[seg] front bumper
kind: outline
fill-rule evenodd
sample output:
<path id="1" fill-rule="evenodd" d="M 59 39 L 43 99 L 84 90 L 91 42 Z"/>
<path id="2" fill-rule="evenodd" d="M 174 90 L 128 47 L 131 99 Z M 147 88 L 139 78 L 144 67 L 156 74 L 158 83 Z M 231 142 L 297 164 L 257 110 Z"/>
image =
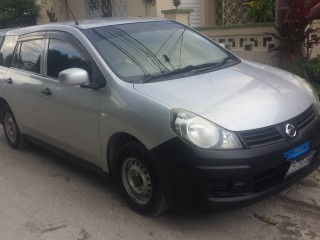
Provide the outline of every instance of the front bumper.
<path id="1" fill-rule="evenodd" d="M 287 188 L 302 179 L 308 175 L 320 166 L 320 123 L 316 123 L 312 128 L 293 140 L 256 148 L 235 150 L 210 150 L 200 149 L 192 147 L 179 138 L 175 138 L 151 150 L 152 159 L 159 170 L 165 185 L 169 201 L 175 208 L 183 206 L 209 206 L 217 210 L 223 210 L 237 208 L 246 206 L 273 194 L 277 193 Z M 287 172 L 291 164 L 284 157 L 284 153 L 306 142 L 310 142 L 312 150 L 316 151 L 314 156 L 309 166 L 289 177 L 285 178 Z"/>

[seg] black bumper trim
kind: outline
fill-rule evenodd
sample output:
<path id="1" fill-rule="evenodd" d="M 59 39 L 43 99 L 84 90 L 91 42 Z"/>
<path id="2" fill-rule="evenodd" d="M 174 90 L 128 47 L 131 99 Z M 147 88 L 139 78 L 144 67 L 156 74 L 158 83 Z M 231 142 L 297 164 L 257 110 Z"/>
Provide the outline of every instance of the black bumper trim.
<path id="1" fill-rule="evenodd" d="M 251 149 L 223 150 L 211 150 L 199 149 L 192 147 L 180 139 L 176 138 L 170 140 L 155 148 L 150 151 L 152 159 L 157 165 L 164 180 L 169 200 L 173 206 L 181 206 L 184 202 L 187 206 L 192 205 L 212 206 L 215 209 L 226 209 L 242 207 L 283 190 L 297 182 L 312 172 L 320 166 L 320 160 L 319 156 L 320 148 L 320 122 L 313 128 L 294 140 L 267 146 Z M 284 158 L 283 153 L 300 145 L 308 141 L 311 142 L 312 149 L 317 151 L 310 166 L 286 179 L 284 177 L 289 167 L 289 163 Z"/>

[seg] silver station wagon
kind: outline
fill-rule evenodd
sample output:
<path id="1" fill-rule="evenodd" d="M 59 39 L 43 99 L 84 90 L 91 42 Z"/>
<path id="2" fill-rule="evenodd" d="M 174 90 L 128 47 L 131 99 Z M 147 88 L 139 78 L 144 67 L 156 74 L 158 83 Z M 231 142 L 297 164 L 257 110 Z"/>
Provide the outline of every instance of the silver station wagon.
<path id="1" fill-rule="evenodd" d="M 6 30 L 0 29 L 0 45 L 2 43 Z"/>
<path id="2" fill-rule="evenodd" d="M 240 59 L 206 37 L 179 23 L 167 20 L 138 18 L 134 19 L 110 19 L 86 21 L 78 23 L 59 23 L 18 29 L 7 32 L 0 51 L 0 117 L 8 143 L 15 149 L 25 148 L 28 142 L 34 142 L 75 160 L 116 179 L 130 207 L 139 213 L 150 216 L 159 214 L 169 208 L 177 209 L 198 206 L 217 210 L 242 207 L 289 187 L 315 170 L 320 164 L 319 154 L 320 142 L 320 106 L 318 96 L 310 85 L 300 77 L 276 68 Z"/>

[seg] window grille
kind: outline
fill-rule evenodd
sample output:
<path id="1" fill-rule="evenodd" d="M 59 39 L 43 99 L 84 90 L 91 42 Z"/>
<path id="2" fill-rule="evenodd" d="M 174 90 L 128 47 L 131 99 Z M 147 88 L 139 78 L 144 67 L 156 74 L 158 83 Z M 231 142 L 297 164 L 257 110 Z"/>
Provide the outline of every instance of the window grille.
<path id="1" fill-rule="evenodd" d="M 126 16 L 127 8 L 127 0 L 87 0 L 87 4 L 89 17 L 93 18 L 108 17 L 121 17 Z"/>
<path id="2" fill-rule="evenodd" d="M 123 17 L 127 16 L 127 0 L 113 0 L 113 16 L 118 17 Z"/>
<path id="3" fill-rule="evenodd" d="M 220 25 L 227 25 L 234 24 L 247 23 L 246 16 L 246 8 L 244 4 L 245 2 L 246 4 L 247 0 L 217 0 L 217 24 Z"/>

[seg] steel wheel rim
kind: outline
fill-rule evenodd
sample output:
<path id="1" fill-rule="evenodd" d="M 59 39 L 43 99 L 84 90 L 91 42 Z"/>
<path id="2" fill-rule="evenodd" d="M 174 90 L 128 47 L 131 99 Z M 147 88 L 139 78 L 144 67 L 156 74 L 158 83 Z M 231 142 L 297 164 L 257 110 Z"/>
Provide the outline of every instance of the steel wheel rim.
<path id="1" fill-rule="evenodd" d="M 5 118 L 5 122 L 4 127 L 5 125 L 5 130 L 9 139 L 11 143 L 15 143 L 17 140 L 17 125 L 16 127 L 15 121 L 12 115 L 8 113 L 6 113 Z"/>
<path id="2" fill-rule="evenodd" d="M 127 158 L 124 162 L 122 166 L 122 178 L 124 186 L 127 192 L 133 201 L 138 204 L 142 205 L 146 204 L 150 201 L 152 194 L 152 185 L 150 176 L 147 169 L 142 162 L 135 158 Z"/>

